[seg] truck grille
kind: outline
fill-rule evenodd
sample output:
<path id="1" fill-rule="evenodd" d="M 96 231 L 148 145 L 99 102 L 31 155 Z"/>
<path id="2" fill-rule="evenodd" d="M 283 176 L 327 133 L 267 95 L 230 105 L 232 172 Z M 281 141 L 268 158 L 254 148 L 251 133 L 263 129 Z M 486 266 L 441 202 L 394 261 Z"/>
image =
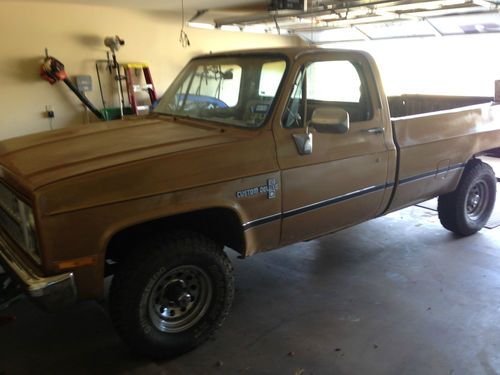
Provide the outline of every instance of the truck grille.
<path id="1" fill-rule="evenodd" d="M 25 251 L 30 254 L 37 263 L 40 263 L 40 258 L 34 225 L 34 221 L 31 207 L 18 198 L 9 188 L 0 182 L 0 226 L 9 236 L 14 241 Z"/>

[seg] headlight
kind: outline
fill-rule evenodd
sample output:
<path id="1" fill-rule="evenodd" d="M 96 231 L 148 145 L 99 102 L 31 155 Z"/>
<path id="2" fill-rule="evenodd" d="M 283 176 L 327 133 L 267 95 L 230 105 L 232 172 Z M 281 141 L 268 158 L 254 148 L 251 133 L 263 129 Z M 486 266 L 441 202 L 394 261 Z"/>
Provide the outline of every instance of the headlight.
<path id="1" fill-rule="evenodd" d="M 33 256 L 34 259 L 40 264 L 40 259 L 37 239 L 36 232 L 36 228 L 35 219 L 32 208 L 21 200 L 18 200 L 19 209 L 21 218 L 21 224 L 23 229 L 24 249 Z"/>
<path id="2" fill-rule="evenodd" d="M 23 201 L 18 198 L 13 191 L 4 184 L 0 183 L 0 225 L 5 232 L 25 251 L 39 264 L 41 263 L 40 256 L 39 247 L 37 239 L 35 219 L 32 208 Z"/>

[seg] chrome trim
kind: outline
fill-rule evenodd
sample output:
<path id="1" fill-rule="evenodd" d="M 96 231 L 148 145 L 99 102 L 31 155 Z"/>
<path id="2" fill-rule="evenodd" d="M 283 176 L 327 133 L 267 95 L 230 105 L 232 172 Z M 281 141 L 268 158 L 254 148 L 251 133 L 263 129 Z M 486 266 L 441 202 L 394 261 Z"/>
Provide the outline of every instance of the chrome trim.
<path id="1" fill-rule="evenodd" d="M 9 273 L 21 283 L 25 292 L 43 307 L 48 310 L 52 310 L 58 307 L 70 304 L 76 301 L 77 292 L 73 273 L 67 273 L 45 277 L 38 276 L 33 269 L 20 259 L 9 246 L 5 240 L 0 235 L 0 263 L 6 267 L 5 271 Z"/>
<path id="2" fill-rule="evenodd" d="M 376 127 L 372 128 L 366 129 L 366 132 L 370 134 L 380 134 L 384 133 L 385 129 L 382 127 Z"/>
<path id="3" fill-rule="evenodd" d="M 399 185 L 403 185 L 412 182 L 418 181 L 426 178 L 433 177 L 437 176 L 442 174 L 451 172 L 455 170 L 459 170 L 465 168 L 465 164 L 461 163 L 463 164 L 459 164 L 453 165 L 448 168 L 444 168 L 440 170 L 436 170 L 424 173 L 410 177 L 399 180 Z"/>
<path id="4" fill-rule="evenodd" d="M 300 211 L 307 211 L 322 207 L 342 201 L 372 192 L 374 192 L 381 189 L 386 188 L 386 183 L 381 185 L 372 186 L 365 188 L 361 189 L 345 194 L 324 200 L 290 210 L 283 213 L 283 217 L 287 217 L 292 216 Z"/>
<path id="5" fill-rule="evenodd" d="M 283 213 L 278 213 L 254 220 L 248 222 L 243 224 L 243 228 L 244 230 L 263 224 L 265 224 L 278 219 L 282 219 L 312 210 L 340 202 L 349 199 L 373 192 L 375 192 L 393 186 L 392 182 L 391 183 L 383 184 L 369 187 L 345 194 L 314 203 L 287 211 Z"/>
<path id="6" fill-rule="evenodd" d="M 388 182 L 384 184 L 372 186 L 361 189 L 345 194 L 317 202 L 293 209 L 279 214 L 275 214 L 247 222 L 242 225 L 244 230 L 279 219 L 283 219 L 312 210 L 338 203 L 343 201 L 388 188 L 392 188 L 396 185 L 402 185 L 430 177 L 434 177 L 444 173 L 446 173 L 465 168 L 464 162 L 459 164 L 452 165 L 448 168 L 445 168 L 438 170 L 431 171 L 400 180 L 396 182 Z"/>
<path id="7" fill-rule="evenodd" d="M 244 230 L 269 222 L 273 221 L 277 219 L 281 219 L 282 214 L 280 213 L 276 213 L 278 214 L 275 214 L 264 217 L 254 220 L 244 223 L 243 226 Z"/>

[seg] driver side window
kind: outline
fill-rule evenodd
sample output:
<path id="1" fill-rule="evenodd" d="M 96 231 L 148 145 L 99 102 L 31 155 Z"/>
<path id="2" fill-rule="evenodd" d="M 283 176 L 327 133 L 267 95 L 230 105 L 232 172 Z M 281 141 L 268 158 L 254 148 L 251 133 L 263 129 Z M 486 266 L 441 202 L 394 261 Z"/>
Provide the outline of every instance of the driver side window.
<path id="1" fill-rule="evenodd" d="M 371 105 L 368 98 L 365 80 L 361 73 L 361 67 L 347 60 L 333 60 L 331 61 L 317 61 L 304 66 L 297 76 L 285 111 L 282 123 L 284 128 L 297 128 L 304 127 L 305 121 L 309 121 L 315 108 L 329 106 L 343 109 L 349 113 L 351 121 L 356 122 L 369 120 L 371 116 Z"/>

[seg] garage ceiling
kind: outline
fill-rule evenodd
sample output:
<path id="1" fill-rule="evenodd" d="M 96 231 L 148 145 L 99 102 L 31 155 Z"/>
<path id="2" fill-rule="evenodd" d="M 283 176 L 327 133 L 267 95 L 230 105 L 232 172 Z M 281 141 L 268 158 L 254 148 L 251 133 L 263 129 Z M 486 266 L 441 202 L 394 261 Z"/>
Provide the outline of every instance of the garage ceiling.
<path id="1" fill-rule="evenodd" d="M 330 43 L 336 41 L 368 40 L 394 38 L 441 36 L 500 32 L 500 0 L 422 0 L 410 1 L 406 0 L 366 1 L 359 0 L 347 1 L 323 0 L 324 1 L 309 0 L 302 11 L 270 11 L 257 14 L 214 19 L 215 27 L 231 26 L 240 28 L 257 27 L 266 28 L 271 31 L 295 33 L 314 43 Z"/>
<path id="2" fill-rule="evenodd" d="M 189 27 L 218 28 L 227 30 L 290 34 L 297 34 L 308 41 L 319 44 L 340 41 L 373 40 L 394 38 L 441 36 L 467 34 L 500 33 L 500 0 L 353 0 L 347 1 L 337 0 L 184 0 L 184 7 Z M 182 0 L 51 0 L 55 2 L 105 5 L 150 10 L 159 10 L 178 13 L 181 9 Z M 269 10 L 271 2 L 291 5 L 300 5 L 302 10 L 279 10 L 275 5 L 274 10 Z M 34 0 L 42 2 L 47 0 Z"/>
<path id="3" fill-rule="evenodd" d="M 181 4 L 181 0 L 50 0 L 50 2 L 99 5 L 140 9 L 153 10 L 161 10 L 173 12 L 180 12 Z M 264 7 L 268 4 L 268 1 L 250 0 L 184 0 L 184 6 L 186 11 L 195 13 L 199 9 L 238 8 L 242 7 L 251 10 L 256 6 L 258 10 Z M 47 0 L 27 0 L 25 1 L 38 2 L 47 2 Z M 8 0 L 0 0 L 1 1 L 10 1 Z"/>

